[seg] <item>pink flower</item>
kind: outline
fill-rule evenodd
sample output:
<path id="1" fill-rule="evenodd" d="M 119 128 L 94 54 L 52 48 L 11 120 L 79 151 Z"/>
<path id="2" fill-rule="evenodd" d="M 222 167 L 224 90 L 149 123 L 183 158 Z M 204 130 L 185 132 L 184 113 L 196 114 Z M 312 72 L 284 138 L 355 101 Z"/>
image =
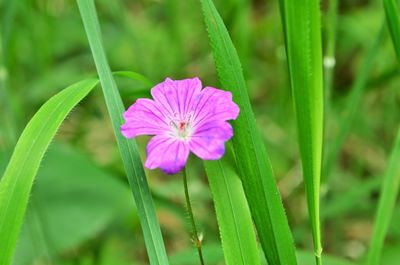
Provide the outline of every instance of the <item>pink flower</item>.
<path id="1" fill-rule="evenodd" d="M 154 169 L 158 167 L 168 174 L 174 174 L 180 171 L 186 164 L 190 151 L 204 160 L 217 160 L 223 156 L 225 149 L 225 144 L 233 135 L 233 130 L 227 120 L 236 119 L 239 113 L 239 107 L 233 102 L 231 93 L 211 87 L 202 88 L 202 84 L 199 78 L 179 80 L 172 80 L 168 78 L 151 89 L 151 94 L 154 99 L 138 99 L 123 115 L 126 122 L 121 127 L 122 134 L 127 138 L 131 138 L 141 135 L 155 135 L 149 142 L 147 146 L 147 158 L 144 166 L 150 169 Z"/>

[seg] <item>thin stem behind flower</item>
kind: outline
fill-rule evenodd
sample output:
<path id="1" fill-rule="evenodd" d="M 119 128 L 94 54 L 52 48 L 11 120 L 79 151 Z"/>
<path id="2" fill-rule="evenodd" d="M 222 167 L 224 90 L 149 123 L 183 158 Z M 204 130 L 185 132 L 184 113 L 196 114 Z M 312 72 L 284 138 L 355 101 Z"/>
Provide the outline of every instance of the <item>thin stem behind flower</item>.
<path id="1" fill-rule="evenodd" d="M 193 212 L 189 195 L 187 180 L 186 168 L 185 167 L 182 171 L 183 177 L 184 189 L 185 193 L 185 197 L 187 208 L 190 218 L 191 226 L 192 224 L 193 241 L 198 251 L 198 253 L 200 260 L 200 264 L 203 265 L 205 264 L 204 261 L 202 250 L 202 240 L 199 236 L 197 230 L 197 229 L 194 218 Z"/>

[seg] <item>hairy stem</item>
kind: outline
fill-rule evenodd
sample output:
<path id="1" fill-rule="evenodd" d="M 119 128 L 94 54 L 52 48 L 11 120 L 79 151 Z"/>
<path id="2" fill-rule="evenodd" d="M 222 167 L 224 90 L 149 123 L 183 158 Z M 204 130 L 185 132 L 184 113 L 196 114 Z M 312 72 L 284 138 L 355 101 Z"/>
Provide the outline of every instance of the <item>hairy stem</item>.
<path id="1" fill-rule="evenodd" d="M 202 238 L 200 237 L 199 236 L 194 218 L 193 212 L 189 195 L 187 179 L 186 169 L 185 167 L 182 171 L 183 177 L 184 189 L 185 193 L 185 197 L 188 213 L 189 213 L 193 236 L 193 241 L 197 249 L 200 261 L 200 265 L 205 265 L 202 251 Z"/>

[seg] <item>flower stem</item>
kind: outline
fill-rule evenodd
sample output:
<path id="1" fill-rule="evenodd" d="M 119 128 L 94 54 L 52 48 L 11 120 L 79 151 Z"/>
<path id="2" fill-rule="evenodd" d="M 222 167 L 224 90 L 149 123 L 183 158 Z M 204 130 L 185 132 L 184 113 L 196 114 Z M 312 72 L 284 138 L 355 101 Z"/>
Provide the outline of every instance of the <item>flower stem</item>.
<path id="1" fill-rule="evenodd" d="M 202 250 L 202 238 L 200 238 L 198 233 L 197 230 L 194 218 L 193 212 L 189 195 L 187 179 L 186 168 L 183 168 L 182 172 L 183 176 L 183 180 L 184 186 L 185 196 L 187 207 L 187 208 L 190 218 L 191 226 L 192 224 L 193 241 L 197 249 L 200 260 L 200 264 L 203 265 L 205 264 L 204 261 Z"/>

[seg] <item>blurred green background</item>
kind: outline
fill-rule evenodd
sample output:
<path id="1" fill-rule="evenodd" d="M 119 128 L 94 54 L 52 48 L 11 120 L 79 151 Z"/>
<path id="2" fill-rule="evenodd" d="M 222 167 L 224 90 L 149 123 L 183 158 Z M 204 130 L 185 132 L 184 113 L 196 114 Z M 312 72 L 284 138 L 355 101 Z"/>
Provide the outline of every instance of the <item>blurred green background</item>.
<path id="1" fill-rule="evenodd" d="M 14 265 L 43 264 L 117 265 L 136 264 L 148 264 L 144 242 L 132 197 L 125 176 L 100 88 L 96 89 L 73 112 L 64 124 L 44 160 L 35 183 L 14 260 Z M 3 172 L 18 137 L 30 118 L 47 99 L 65 87 L 87 77 L 95 76 L 96 72 L 76 3 L 71 0 L 0 0 L 0 26 L 1 34 L 0 67 L 0 172 Z M 400 77 L 394 51 L 386 27 L 383 39 L 373 58 L 373 65 L 355 118 L 331 174 L 322 176 L 321 199 L 324 251 L 328 255 L 341 258 L 325 259 L 332 264 L 352 264 L 363 260 L 368 246 L 382 178 L 400 118 Z M 241 59 L 258 124 L 269 152 L 299 254 L 300 264 L 310 264 L 312 257 L 312 242 L 301 172 L 294 116 L 290 92 L 278 1 L 248 0 L 220 0 L 215 2 L 230 32 Z M 206 85 L 219 87 L 203 20 L 199 0 L 157 0 L 117 1 L 97 0 L 97 5 L 107 54 L 113 71 L 126 70 L 141 73 L 154 83 L 161 82 L 166 76 L 175 79 L 199 76 Z M 329 148 L 336 136 L 346 111 L 350 89 L 365 59 L 366 51 L 374 40 L 384 20 L 382 1 L 342 0 L 339 4 L 337 31 L 336 64 L 326 121 L 326 143 Z M 181 175 L 166 176 L 159 170 L 147 172 L 171 264 L 196 265 L 197 260 L 189 238 L 189 223 L 185 210 Z M 192 155 L 189 162 L 189 184 L 197 221 L 204 235 L 205 253 L 209 264 L 224 264 L 212 200 L 201 162 Z M 400 207 L 397 203 L 381 264 L 398 264 L 400 257 Z M 149 97 L 150 85 L 118 77 L 117 82 L 126 106 L 132 104 L 137 97 Z M 326 20 L 327 1 L 322 1 L 324 33 L 330 22 Z M 148 137 L 138 137 L 138 142 L 143 158 Z"/>

